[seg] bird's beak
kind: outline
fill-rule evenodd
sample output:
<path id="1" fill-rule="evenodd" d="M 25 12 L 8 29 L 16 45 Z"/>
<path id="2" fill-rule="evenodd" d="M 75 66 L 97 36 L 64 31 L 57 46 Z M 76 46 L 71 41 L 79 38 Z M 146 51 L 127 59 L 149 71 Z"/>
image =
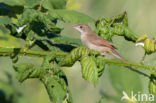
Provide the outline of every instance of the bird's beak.
<path id="1" fill-rule="evenodd" d="M 76 26 L 72 26 L 72 28 L 77 29 Z"/>
<path id="2" fill-rule="evenodd" d="M 73 26 L 73 28 L 79 31 L 78 27 L 77 26 Z"/>
<path id="3" fill-rule="evenodd" d="M 77 26 L 73 26 L 73 28 L 82 33 L 83 31 Z"/>

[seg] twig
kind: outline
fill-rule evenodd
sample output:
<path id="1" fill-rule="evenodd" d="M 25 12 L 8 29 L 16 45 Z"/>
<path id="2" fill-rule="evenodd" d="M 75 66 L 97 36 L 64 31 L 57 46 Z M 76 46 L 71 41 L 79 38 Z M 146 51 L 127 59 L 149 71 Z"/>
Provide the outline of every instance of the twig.
<path id="1" fill-rule="evenodd" d="M 125 62 L 121 61 L 113 60 L 104 59 L 105 63 L 108 64 L 113 64 L 121 66 L 125 66 L 128 67 L 128 66 L 136 68 L 144 69 L 148 70 L 153 74 L 155 74 L 156 72 L 156 68 L 149 66 L 135 63 L 129 62 Z"/>
<path id="2" fill-rule="evenodd" d="M 19 48 L 0 48 L 0 56 L 9 56 L 14 53 L 16 53 L 14 54 L 18 53 L 18 55 L 27 56 L 32 56 L 43 57 L 47 55 L 49 55 L 53 53 L 55 53 L 57 57 L 62 57 L 66 56 L 66 53 L 62 52 L 55 52 L 51 51 L 53 52 L 43 51 L 36 51 L 27 49 Z"/>
<path id="3" fill-rule="evenodd" d="M 0 56 L 9 56 L 14 53 L 16 53 L 14 54 L 18 53 L 18 55 L 27 56 L 33 56 L 42 57 L 55 53 L 56 57 L 64 57 L 69 53 L 61 52 L 57 52 L 51 51 L 53 52 L 43 51 L 37 51 L 31 50 L 20 48 L 0 48 Z M 156 72 L 156 68 L 149 66 L 135 63 L 131 62 L 126 62 L 114 60 L 107 59 L 103 59 L 106 64 L 113 64 L 121 66 L 131 67 L 149 70 L 152 74 L 155 74 Z"/>
<path id="4" fill-rule="evenodd" d="M 143 64 L 146 56 L 146 51 L 140 62 L 142 64 Z"/>

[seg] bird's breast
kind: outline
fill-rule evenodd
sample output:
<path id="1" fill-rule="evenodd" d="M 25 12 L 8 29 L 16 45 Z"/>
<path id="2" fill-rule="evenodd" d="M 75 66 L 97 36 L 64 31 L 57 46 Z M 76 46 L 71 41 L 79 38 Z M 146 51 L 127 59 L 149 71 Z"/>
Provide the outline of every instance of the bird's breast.
<path id="1" fill-rule="evenodd" d="M 106 47 L 100 46 L 98 46 L 92 43 L 88 40 L 86 35 L 81 35 L 81 40 L 84 45 L 91 49 L 99 51 L 104 51 L 102 50 Z"/>

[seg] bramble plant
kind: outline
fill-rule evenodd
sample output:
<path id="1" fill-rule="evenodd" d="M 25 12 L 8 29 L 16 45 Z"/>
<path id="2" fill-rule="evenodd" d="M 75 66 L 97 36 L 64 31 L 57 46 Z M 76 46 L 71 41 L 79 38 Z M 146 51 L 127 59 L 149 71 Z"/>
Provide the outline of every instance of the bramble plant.
<path id="1" fill-rule="evenodd" d="M 128 19 L 126 11 L 118 16 L 110 18 L 102 18 L 98 20 L 95 20 L 85 14 L 72 10 L 67 10 L 66 8 L 67 0 L 1 0 L 0 7 L 0 24 L 1 32 L 7 33 L 12 36 L 18 39 L 23 39 L 25 42 L 24 46 L 20 48 L 12 47 L 6 47 L 1 44 L 0 52 L 0 56 L 10 56 L 10 59 L 12 59 L 13 67 L 17 73 L 17 77 L 20 83 L 24 81 L 31 78 L 36 78 L 40 80 L 44 85 L 46 89 L 50 99 L 52 103 L 71 103 L 73 102 L 71 93 L 68 85 L 68 81 L 66 75 L 63 71 L 63 67 L 71 67 L 76 61 L 80 61 L 82 69 L 82 76 L 86 81 L 90 81 L 96 86 L 100 77 L 101 77 L 104 71 L 106 65 L 114 65 L 123 66 L 138 73 L 139 74 L 143 74 L 137 71 L 143 69 L 148 70 L 151 74 L 144 74 L 150 79 L 149 84 L 149 92 L 156 95 L 156 68 L 142 63 L 146 57 L 143 57 L 142 61 L 138 64 L 139 63 L 128 62 L 128 60 L 124 62 L 117 60 L 110 59 L 106 59 L 102 56 L 96 51 L 91 50 L 86 47 L 82 45 L 80 40 L 64 36 L 60 34 L 63 29 L 58 27 L 57 24 L 58 21 L 62 21 L 66 23 L 87 23 L 91 22 L 95 23 L 96 28 L 95 31 L 98 35 L 111 42 L 114 35 L 122 36 L 129 42 L 137 43 L 142 42 L 145 50 L 145 55 L 148 54 L 149 55 L 155 52 L 156 43 L 154 39 L 151 39 L 147 37 L 140 37 L 133 32 L 128 26 Z M 43 58 L 42 64 L 22 63 L 22 64 L 18 62 L 18 56 L 34 56 Z M 37 51 L 32 48 L 37 45 L 43 51 Z M 11 95 L 17 95 L 15 92 Z M 17 103 L 15 99 L 13 103 Z M 9 96 L 12 94 L 6 94 Z M 6 85 L 1 82 L 1 84 Z"/>

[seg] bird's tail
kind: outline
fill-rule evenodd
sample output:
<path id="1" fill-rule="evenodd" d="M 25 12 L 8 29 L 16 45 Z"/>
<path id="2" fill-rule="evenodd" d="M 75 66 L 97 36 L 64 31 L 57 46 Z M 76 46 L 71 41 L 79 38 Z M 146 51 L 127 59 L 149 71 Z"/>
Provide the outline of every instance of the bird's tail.
<path id="1" fill-rule="evenodd" d="M 126 60 L 119 55 L 118 52 L 113 49 L 111 54 L 116 57 L 125 62 Z"/>

